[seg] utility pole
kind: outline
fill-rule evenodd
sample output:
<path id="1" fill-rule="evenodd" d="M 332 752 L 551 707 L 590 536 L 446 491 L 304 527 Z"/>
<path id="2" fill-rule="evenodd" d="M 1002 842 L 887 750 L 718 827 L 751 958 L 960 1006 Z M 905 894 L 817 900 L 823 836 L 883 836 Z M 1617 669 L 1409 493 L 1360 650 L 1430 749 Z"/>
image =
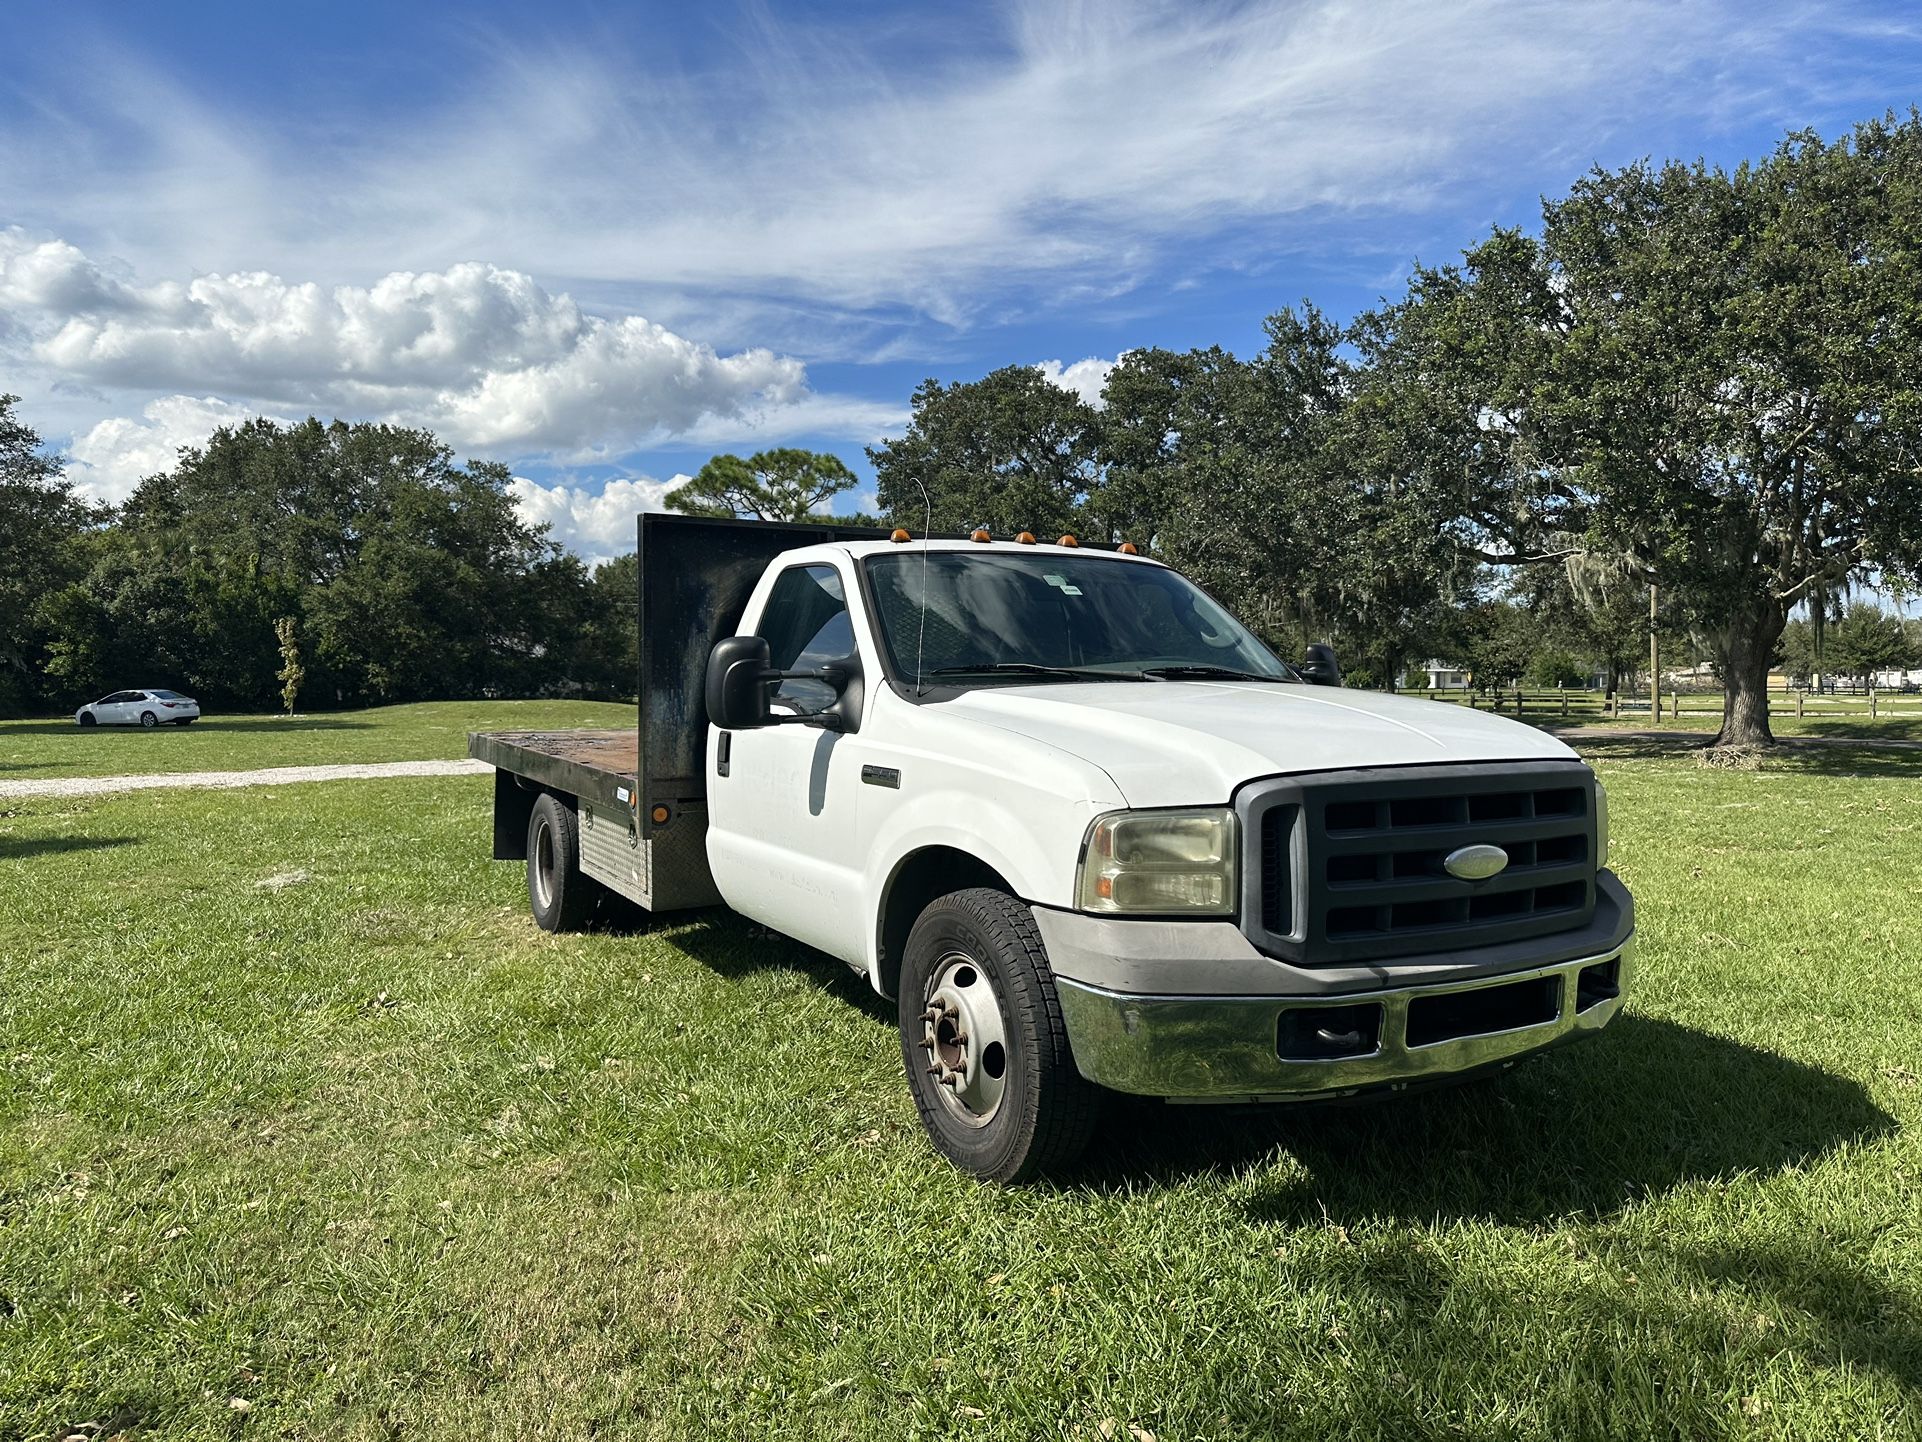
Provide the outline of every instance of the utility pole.
<path id="1" fill-rule="evenodd" d="M 1652 580 L 1649 587 L 1650 653 L 1650 681 L 1651 715 L 1654 725 L 1661 725 L 1660 694 L 1659 645 L 1657 630 L 1658 604 L 1658 585 Z"/>

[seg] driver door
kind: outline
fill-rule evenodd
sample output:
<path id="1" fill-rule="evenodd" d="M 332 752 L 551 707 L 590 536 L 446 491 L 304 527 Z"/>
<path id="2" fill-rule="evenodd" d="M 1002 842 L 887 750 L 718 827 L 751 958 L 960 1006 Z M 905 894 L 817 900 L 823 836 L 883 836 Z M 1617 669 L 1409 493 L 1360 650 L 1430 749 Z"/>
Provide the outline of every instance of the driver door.
<path id="1" fill-rule="evenodd" d="M 858 965 L 864 962 L 860 924 L 865 846 L 858 828 L 860 805 L 858 736 L 791 723 L 740 731 L 711 731 L 708 752 L 708 853 L 715 882 L 730 907 L 772 928 Z M 789 566 L 776 575 L 752 632 L 768 640 L 774 670 L 808 669 L 859 653 L 847 596 L 852 582 L 833 564 L 815 562 Z M 778 715 L 816 715 L 836 700 L 835 689 L 820 681 L 787 680 L 775 691 L 770 708 Z"/>

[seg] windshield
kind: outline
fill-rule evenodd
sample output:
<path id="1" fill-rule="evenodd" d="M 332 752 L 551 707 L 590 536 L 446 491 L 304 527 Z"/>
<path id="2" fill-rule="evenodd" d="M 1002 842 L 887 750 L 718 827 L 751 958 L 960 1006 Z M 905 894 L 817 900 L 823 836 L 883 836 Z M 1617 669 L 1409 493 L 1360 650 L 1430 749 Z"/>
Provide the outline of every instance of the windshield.
<path id="1" fill-rule="evenodd" d="M 1029 682 L 1063 672 L 1066 679 L 1132 679 L 1157 670 L 1223 672 L 1270 680 L 1295 680 L 1293 673 L 1244 627 L 1191 582 L 1165 567 L 1050 551 L 906 552 L 873 557 L 866 562 L 875 597 L 882 638 L 897 673 L 971 681 L 998 672 Z M 927 606 L 922 617 L 924 573 Z"/>

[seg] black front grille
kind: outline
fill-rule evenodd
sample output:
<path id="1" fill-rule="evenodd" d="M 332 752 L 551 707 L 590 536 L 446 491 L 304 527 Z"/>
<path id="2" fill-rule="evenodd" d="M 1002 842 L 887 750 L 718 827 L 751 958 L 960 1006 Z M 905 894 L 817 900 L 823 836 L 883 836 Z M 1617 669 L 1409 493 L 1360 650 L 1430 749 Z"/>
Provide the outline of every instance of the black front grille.
<path id="1" fill-rule="evenodd" d="M 1244 835 L 1260 838 L 1244 918 L 1252 940 L 1268 953 L 1305 963 L 1347 961 L 1490 945 L 1579 927 L 1591 921 L 1595 907 L 1594 777 L 1580 762 L 1383 769 L 1285 778 L 1253 787 L 1242 801 Z M 1477 844 L 1499 846 L 1509 858 L 1496 876 L 1475 882 L 1449 874 L 1444 861 L 1458 849 Z"/>

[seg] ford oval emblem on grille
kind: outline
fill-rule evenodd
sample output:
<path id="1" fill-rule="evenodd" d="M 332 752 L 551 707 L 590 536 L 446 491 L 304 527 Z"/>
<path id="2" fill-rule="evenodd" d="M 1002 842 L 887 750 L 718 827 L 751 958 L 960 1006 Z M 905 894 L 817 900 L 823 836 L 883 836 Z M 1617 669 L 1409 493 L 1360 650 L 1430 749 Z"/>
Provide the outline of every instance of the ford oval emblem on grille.
<path id="1" fill-rule="evenodd" d="M 1500 847 L 1488 844 L 1476 844 L 1457 849 L 1446 856 L 1443 863 L 1445 870 L 1451 875 L 1464 880 L 1479 881 L 1491 878 L 1506 868 L 1510 859 L 1506 851 Z"/>

